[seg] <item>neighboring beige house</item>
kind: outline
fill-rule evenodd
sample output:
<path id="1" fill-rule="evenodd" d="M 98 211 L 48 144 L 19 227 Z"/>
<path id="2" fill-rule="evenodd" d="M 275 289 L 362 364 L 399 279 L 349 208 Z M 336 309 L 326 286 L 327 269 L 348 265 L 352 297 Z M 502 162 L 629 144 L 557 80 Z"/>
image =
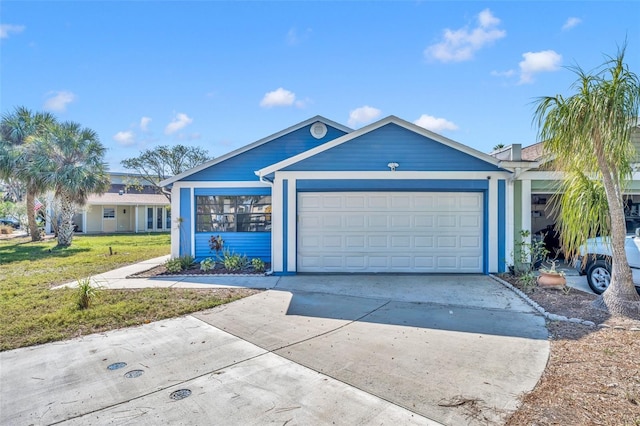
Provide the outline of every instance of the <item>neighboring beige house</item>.
<path id="1" fill-rule="evenodd" d="M 558 208 L 554 203 L 553 195 L 556 191 L 563 176 L 560 172 L 548 170 L 551 159 L 544 153 L 542 142 L 525 147 L 515 144 L 494 151 L 491 155 L 502 160 L 517 163 L 519 167 L 515 168 L 515 176 L 512 183 L 513 189 L 508 202 L 512 206 L 509 211 L 508 223 L 513 224 L 513 235 L 516 239 L 521 230 L 528 230 L 534 233 L 542 233 L 552 231 L 557 219 Z M 630 181 L 625 191 L 627 232 L 632 232 L 640 226 L 640 121 L 632 128 L 631 140 L 638 154 L 633 165 L 633 173 Z M 509 238 L 506 242 L 508 254 L 513 250 L 513 241 Z"/>
<path id="2" fill-rule="evenodd" d="M 171 228 L 171 217 L 170 202 L 164 194 L 158 194 L 153 186 L 138 175 L 127 173 L 115 173 L 110 173 L 111 179 L 111 185 L 107 192 L 102 195 L 90 195 L 84 208 L 74 216 L 75 232 L 88 234 L 105 233 L 169 232 Z M 46 232 L 52 232 L 48 223 Z"/>

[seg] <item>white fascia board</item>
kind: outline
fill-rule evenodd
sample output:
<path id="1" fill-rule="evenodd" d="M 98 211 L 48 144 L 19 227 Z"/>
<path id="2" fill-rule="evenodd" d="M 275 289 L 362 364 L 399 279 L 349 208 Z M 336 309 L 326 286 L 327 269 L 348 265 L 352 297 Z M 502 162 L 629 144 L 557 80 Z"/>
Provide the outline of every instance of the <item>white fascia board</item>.
<path id="1" fill-rule="evenodd" d="M 196 173 L 216 164 L 220 163 L 259 146 L 288 134 L 319 121 L 338 129 L 348 133 L 353 131 L 352 129 L 333 121 L 318 115 L 259 140 L 216 158 L 215 158 L 182 173 L 167 179 L 160 182 L 159 185 L 163 187 L 169 185 L 186 177 Z"/>
<path id="2" fill-rule="evenodd" d="M 407 180 L 410 179 L 426 179 L 455 180 L 472 179 L 474 180 L 492 178 L 493 179 L 507 179 L 512 175 L 508 172 L 457 172 L 444 172 L 440 171 L 436 172 L 424 171 L 399 172 L 385 171 L 352 171 L 348 172 L 340 171 L 322 172 L 312 171 L 281 171 L 276 173 L 277 178 L 282 179 L 305 179 L 309 180 L 324 179 L 338 180 L 361 179 Z"/>
<path id="3" fill-rule="evenodd" d="M 259 181 L 254 181 L 185 181 L 181 181 L 174 183 L 173 188 L 244 188 L 249 187 L 254 188 L 270 187 L 270 184 Z"/>
<path id="4" fill-rule="evenodd" d="M 558 181 L 562 180 L 564 176 L 564 172 L 552 171 L 536 171 L 533 170 L 529 171 L 525 171 L 520 175 L 519 179 L 534 180 L 558 180 Z"/>
<path id="5" fill-rule="evenodd" d="M 500 160 L 494 157 L 442 136 L 394 116 L 389 116 L 376 122 L 319 146 L 264 168 L 255 172 L 259 176 L 264 176 L 328 150 L 389 124 L 395 124 L 408 130 L 438 142 L 462 152 L 499 167 Z"/>
<path id="6" fill-rule="evenodd" d="M 537 161 L 509 161 L 501 160 L 499 163 L 499 167 L 509 169 L 521 168 L 522 169 L 537 169 L 541 164 Z"/>

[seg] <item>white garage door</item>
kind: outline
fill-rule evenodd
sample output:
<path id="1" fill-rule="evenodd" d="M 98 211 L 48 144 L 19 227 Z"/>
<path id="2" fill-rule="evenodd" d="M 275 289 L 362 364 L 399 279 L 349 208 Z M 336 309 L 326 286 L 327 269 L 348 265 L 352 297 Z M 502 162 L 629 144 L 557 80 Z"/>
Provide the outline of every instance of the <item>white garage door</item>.
<path id="1" fill-rule="evenodd" d="M 299 272 L 398 272 L 421 273 L 482 273 L 483 245 L 483 198 L 481 193 L 331 192 L 327 193 L 298 193 L 298 221 L 297 268 Z"/>

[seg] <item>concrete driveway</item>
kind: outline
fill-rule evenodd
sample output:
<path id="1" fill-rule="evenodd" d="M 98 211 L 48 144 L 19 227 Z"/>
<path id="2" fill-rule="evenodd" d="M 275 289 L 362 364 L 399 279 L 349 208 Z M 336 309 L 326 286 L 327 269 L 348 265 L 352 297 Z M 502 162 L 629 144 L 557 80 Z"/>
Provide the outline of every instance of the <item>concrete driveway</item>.
<path id="1" fill-rule="evenodd" d="M 188 316 L 66 341 L 0 353 L 1 384 L 0 424 L 275 424 L 499 424 L 517 407 L 519 395 L 533 389 L 545 367 L 550 352 L 544 320 L 511 292 L 487 276 L 371 276 L 308 276 L 280 277 L 275 288 L 230 304 Z"/>

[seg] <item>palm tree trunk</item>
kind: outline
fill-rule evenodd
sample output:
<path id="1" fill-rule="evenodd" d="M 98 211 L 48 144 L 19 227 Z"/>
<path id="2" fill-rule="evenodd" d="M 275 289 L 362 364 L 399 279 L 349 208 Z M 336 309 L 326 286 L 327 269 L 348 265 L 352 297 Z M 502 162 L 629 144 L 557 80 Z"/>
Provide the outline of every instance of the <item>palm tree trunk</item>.
<path id="1" fill-rule="evenodd" d="M 612 253 L 612 267 L 610 284 L 606 291 L 594 302 L 594 306 L 605 309 L 613 314 L 627 315 L 640 313 L 640 297 L 635 290 L 631 270 L 627 260 L 625 247 L 626 235 L 626 228 L 623 204 L 618 194 L 622 194 L 621 188 L 616 187 L 619 183 L 613 177 L 608 167 L 601 163 L 601 167 L 603 171 L 603 183 L 609 207 L 609 212 L 611 224 L 610 241 Z"/>
<path id="2" fill-rule="evenodd" d="M 31 188 L 27 188 L 26 195 L 26 204 L 28 223 L 29 232 L 31 237 L 32 242 L 40 241 L 42 238 L 36 222 L 35 202 L 35 198 L 36 192 Z"/>
<path id="3" fill-rule="evenodd" d="M 68 193 L 65 192 L 60 194 L 60 213 L 59 217 L 60 221 L 58 228 L 58 246 L 67 247 L 71 245 L 73 237 L 73 225 L 72 221 L 75 212 L 74 205 L 72 198 Z"/>

